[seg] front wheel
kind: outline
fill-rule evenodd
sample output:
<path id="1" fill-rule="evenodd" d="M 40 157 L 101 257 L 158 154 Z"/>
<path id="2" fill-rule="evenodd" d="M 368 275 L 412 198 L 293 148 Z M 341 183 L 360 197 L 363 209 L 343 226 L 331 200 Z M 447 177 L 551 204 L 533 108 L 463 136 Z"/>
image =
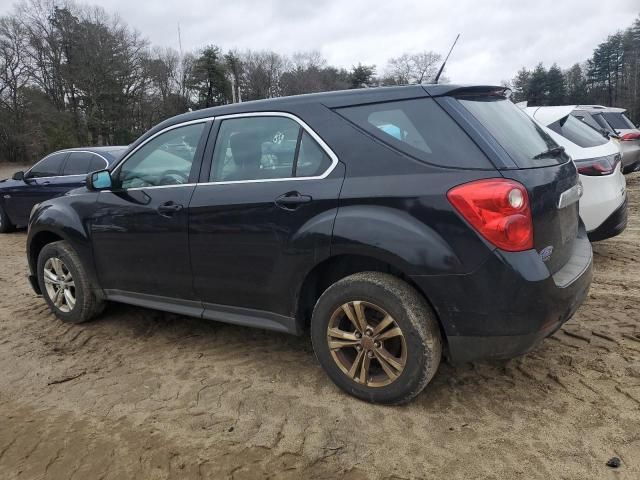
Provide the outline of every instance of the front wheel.
<path id="1" fill-rule="evenodd" d="M 101 312 L 104 307 L 104 302 L 97 298 L 91 287 L 91 284 L 76 252 L 66 241 L 58 241 L 46 245 L 39 254 L 37 266 L 38 280 L 41 291 L 51 311 L 60 319 L 69 323 L 80 323 L 90 320 Z"/>
<path id="2" fill-rule="evenodd" d="M 405 282 L 391 275 L 377 272 L 362 272 L 347 277 L 337 282 L 326 290 L 317 302 L 312 317 L 311 334 L 314 350 L 319 361 L 329 376 L 340 388 L 354 396 L 374 403 L 391 404 L 406 403 L 421 392 L 437 371 L 442 353 L 442 342 L 438 324 L 434 313 L 424 298 L 413 288 Z"/>

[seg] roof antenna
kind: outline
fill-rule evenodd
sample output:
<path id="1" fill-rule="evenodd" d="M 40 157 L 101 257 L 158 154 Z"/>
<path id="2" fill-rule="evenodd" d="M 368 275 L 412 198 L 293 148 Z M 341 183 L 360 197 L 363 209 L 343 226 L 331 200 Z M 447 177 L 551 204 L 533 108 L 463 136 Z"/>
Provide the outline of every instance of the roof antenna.
<path id="1" fill-rule="evenodd" d="M 434 84 L 437 84 L 440 77 L 443 71 L 447 61 L 460 36 L 460 34 L 458 34 L 451 47 L 437 74 L 434 80 Z"/>

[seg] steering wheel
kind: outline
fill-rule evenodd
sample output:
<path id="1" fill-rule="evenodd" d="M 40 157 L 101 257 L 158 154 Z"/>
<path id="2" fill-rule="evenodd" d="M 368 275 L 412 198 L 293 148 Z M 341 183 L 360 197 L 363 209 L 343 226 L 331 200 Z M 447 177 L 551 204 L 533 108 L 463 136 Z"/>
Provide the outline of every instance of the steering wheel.
<path id="1" fill-rule="evenodd" d="M 163 175 L 159 182 L 159 185 L 178 185 L 188 183 L 188 174 L 178 170 L 167 170 Z"/>

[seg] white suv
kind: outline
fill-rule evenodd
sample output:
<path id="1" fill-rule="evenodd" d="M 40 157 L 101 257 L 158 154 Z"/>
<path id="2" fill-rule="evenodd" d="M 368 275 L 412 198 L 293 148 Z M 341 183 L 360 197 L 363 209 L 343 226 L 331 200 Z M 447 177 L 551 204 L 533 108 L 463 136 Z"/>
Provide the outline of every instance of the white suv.
<path id="1" fill-rule="evenodd" d="M 608 107 L 597 105 L 577 105 L 571 114 L 596 129 L 610 136 L 619 142 L 622 155 L 623 173 L 629 173 L 637 170 L 640 165 L 640 130 L 629 119 L 625 114 L 626 110 L 622 108 Z"/>
<path id="2" fill-rule="evenodd" d="M 626 182 L 621 170 L 621 155 L 617 142 L 604 136 L 598 131 L 571 115 L 576 106 L 561 106 L 557 107 L 531 107 L 525 108 L 526 113 L 544 127 L 547 132 L 572 158 L 578 170 L 584 190 L 579 206 L 580 215 L 592 241 L 603 240 L 617 235 L 625 229 L 627 222 Z"/>

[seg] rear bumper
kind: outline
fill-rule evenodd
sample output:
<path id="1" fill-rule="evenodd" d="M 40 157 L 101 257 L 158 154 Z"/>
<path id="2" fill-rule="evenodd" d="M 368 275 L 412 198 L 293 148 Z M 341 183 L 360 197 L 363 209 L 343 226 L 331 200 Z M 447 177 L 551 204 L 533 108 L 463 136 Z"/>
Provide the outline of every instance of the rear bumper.
<path id="1" fill-rule="evenodd" d="M 496 251 L 484 265 L 472 274 L 453 276 L 418 276 L 412 278 L 429 299 L 438 314 L 447 338 L 449 354 L 452 361 L 461 362 L 485 359 L 506 359 L 526 353 L 570 319 L 587 296 L 592 278 L 592 249 L 583 227 L 575 243 L 572 257 L 561 270 L 552 275 L 535 250 L 515 253 Z"/>
<path id="2" fill-rule="evenodd" d="M 622 155 L 622 164 L 624 173 L 629 173 L 637 169 L 640 164 L 640 141 L 619 141 L 618 144 L 620 148 Z"/>
<path id="3" fill-rule="evenodd" d="M 590 241 L 601 241 L 618 235 L 624 231 L 627 225 L 628 219 L 628 201 L 626 197 L 623 204 L 610 215 L 599 227 L 594 230 L 589 232 L 588 235 Z"/>
<path id="4" fill-rule="evenodd" d="M 623 203 L 626 197 L 626 181 L 624 176 L 620 170 L 616 166 L 616 171 L 610 175 L 602 176 L 593 176 L 579 175 L 584 189 L 584 193 L 579 203 L 579 207 L 580 217 L 585 225 L 587 232 L 591 232 L 601 226 Z"/>

